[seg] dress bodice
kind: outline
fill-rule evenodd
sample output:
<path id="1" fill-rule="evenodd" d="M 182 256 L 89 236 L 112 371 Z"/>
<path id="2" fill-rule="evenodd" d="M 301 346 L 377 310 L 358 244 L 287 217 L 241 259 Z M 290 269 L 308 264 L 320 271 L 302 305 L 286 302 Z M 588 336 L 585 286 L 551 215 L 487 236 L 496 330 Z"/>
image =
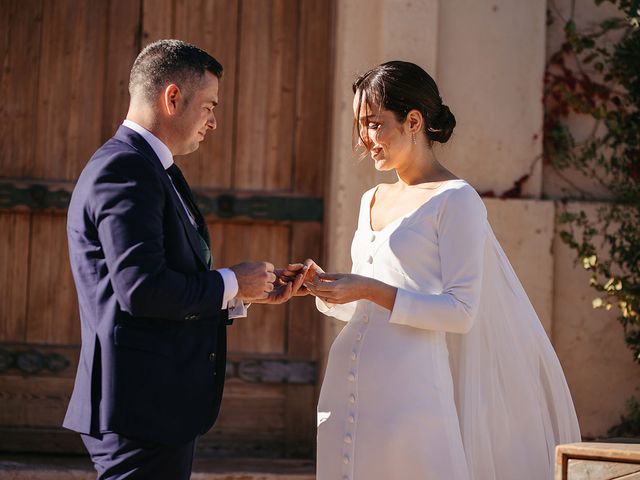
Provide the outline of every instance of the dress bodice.
<path id="1" fill-rule="evenodd" d="M 486 209 L 477 192 L 463 180 L 450 180 L 443 183 L 425 203 L 388 224 L 380 232 L 371 229 L 370 206 L 375 189 L 368 190 L 362 197 L 358 222 L 351 249 L 353 273 L 377 279 L 399 289 L 389 320 L 391 324 L 401 324 L 429 330 L 463 333 L 471 328 L 474 315 L 479 305 L 485 243 L 487 232 Z M 359 302 L 334 307 L 331 312 L 318 301 L 319 308 L 329 314 L 346 321 L 352 316 Z"/>
<path id="2" fill-rule="evenodd" d="M 376 189 L 372 189 L 363 194 L 357 230 L 354 235 L 351 250 L 353 272 L 378 279 L 397 287 L 434 294 L 440 293 L 443 289 L 442 274 L 438 249 L 438 220 L 446 198 L 460 188 L 471 189 L 464 180 L 451 180 L 440 186 L 431 198 L 408 213 L 396 219 L 380 230 L 374 231 L 371 227 L 371 203 Z"/>

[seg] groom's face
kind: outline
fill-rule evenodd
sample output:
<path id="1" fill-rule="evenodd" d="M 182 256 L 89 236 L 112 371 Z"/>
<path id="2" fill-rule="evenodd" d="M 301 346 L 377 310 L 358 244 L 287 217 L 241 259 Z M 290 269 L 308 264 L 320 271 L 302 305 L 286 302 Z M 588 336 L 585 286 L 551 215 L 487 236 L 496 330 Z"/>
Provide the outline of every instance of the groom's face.
<path id="1" fill-rule="evenodd" d="M 207 71 L 200 83 L 196 83 L 184 98 L 179 111 L 175 118 L 176 149 L 173 155 L 185 155 L 198 149 L 200 144 L 204 139 L 209 130 L 215 129 L 217 125 L 215 114 L 215 109 L 218 103 L 218 97 L 219 79 L 214 75 Z"/>

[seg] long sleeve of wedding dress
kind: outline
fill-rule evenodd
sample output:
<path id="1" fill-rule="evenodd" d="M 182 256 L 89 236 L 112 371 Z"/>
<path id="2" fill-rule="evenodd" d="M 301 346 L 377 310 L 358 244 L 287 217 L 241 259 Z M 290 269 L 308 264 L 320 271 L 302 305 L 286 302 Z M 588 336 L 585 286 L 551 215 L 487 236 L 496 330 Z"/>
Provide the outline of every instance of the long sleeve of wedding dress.
<path id="1" fill-rule="evenodd" d="M 471 329 L 480 304 L 484 257 L 484 248 L 486 233 L 486 208 L 473 189 L 462 189 L 455 195 L 448 196 L 442 203 L 435 220 L 438 234 L 439 256 L 438 262 L 440 266 L 442 282 L 442 291 L 437 293 L 428 293 L 398 288 L 394 305 L 390 319 L 390 323 L 432 330 L 456 333 L 466 333 Z"/>
<path id="2" fill-rule="evenodd" d="M 349 320 L 353 315 L 355 311 L 357 306 L 357 302 L 352 302 L 340 305 L 334 304 L 329 304 L 316 297 L 316 306 L 319 311 L 327 316 L 331 316 L 337 319 L 345 322 Z"/>

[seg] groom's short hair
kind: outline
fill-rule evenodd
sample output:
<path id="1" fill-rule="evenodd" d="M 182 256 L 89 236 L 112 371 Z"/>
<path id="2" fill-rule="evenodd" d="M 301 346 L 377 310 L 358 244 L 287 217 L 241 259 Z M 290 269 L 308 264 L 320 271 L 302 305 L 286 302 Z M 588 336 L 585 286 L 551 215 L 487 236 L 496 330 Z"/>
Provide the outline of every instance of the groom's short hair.
<path id="1" fill-rule="evenodd" d="M 165 39 L 151 43 L 142 50 L 136 59 L 131 70 L 129 85 L 129 92 L 132 98 L 140 96 L 149 101 L 153 100 L 164 87 L 172 83 L 177 85 L 188 98 L 193 88 L 203 77 L 208 70 L 218 78 L 222 77 L 223 67 L 216 59 L 201 49 L 184 41 L 172 39 Z"/>

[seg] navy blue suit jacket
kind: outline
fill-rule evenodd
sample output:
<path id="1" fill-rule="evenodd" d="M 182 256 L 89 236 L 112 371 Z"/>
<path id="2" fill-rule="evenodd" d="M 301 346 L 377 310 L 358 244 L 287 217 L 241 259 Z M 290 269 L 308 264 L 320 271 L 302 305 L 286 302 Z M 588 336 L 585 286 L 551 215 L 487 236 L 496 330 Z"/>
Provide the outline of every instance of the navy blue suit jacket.
<path id="1" fill-rule="evenodd" d="M 184 443 L 207 431 L 215 423 L 221 400 L 225 373 L 227 311 L 221 309 L 224 286 L 220 273 L 208 269 L 203 256 L 200 241 L 160 161 L 146 141 L 131 129 L 121 126 L 114 137 L 107 141 L 88 162 L 75 187 L 68 210 L 67 231 L 71 266 L 78 296 L 81 322 L 82 343 L 76 381 L 64 422 L 65 427 L 84 434 L 114 432 L 133 438 L 168 444 Z"/>

